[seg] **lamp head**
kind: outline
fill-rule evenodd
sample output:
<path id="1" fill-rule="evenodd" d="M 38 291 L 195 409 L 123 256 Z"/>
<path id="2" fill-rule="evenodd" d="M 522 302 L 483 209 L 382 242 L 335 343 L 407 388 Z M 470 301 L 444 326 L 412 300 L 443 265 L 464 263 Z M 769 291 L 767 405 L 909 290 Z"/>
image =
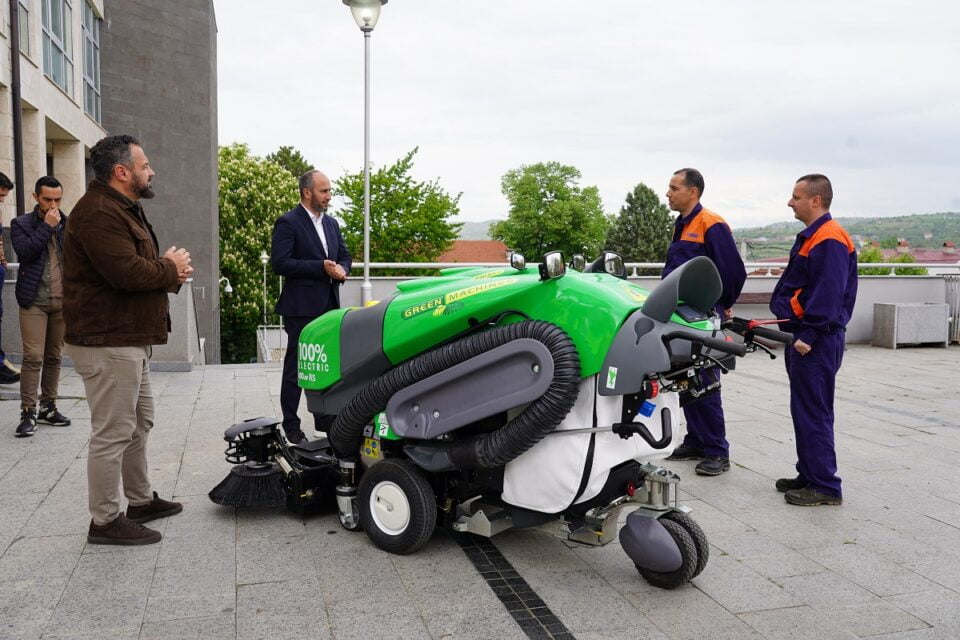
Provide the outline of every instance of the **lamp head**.
<path id="1" fill-rule="evenodd" d="M 344 4 L 350 7 L 352 13 L 355 21 L 361 30 L 365 32 L 369 32 L 373 30 L 377 23 L 382 5 L 386 4 L 388 0 L 343 0 Z"/>

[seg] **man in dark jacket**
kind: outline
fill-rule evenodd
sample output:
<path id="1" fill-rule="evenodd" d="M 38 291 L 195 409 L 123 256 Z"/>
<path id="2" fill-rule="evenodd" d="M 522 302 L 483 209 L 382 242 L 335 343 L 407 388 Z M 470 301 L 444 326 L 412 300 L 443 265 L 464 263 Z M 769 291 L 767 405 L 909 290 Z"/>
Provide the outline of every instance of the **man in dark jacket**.
<path id="1" fill-rule="evenodd" d="M 19 370 L 13 367 L 6 359 L 4 351 L 0 347 L 0 384 L 11 384 L 19 381 L 20 377 Z M 15 186 L 5 173 L 0 173 L 0 202 L 3 202 L 5 198 Z M 3 242 L 0 240 L 0 292 L 2 292 L 3 282 L 4 282 L 7 263 L 3 248 Z M 0 318 L 2 318 L 3 309 L 2 302 L 2 297 L 0 297 Z"/>
<path id="2" fill-rule="evenodd" d="M 64 313 L 67 350 L 83 380 L 91 416 L 91 431 L 87 463 L 89 506 L 92 518 L 87 543 L 137 545 L 159 542 L 161 534 L 142 525 L 146 522 L 181 512 L 182 504 L 160 499 L 149 483 L 146 447 L 148 434 L 154 424 L 154 407 L 149 374 L 149 360 L 153 345 L 166 343 L 170 325 L 167 292 L 176 292 L 193 271 L 188 251 L 171 247 L 160 256 L 158 242 L 139 201 L 152 196 L 151 181 L 154 173 L 138 141 L 129 135 L 113 135 L 99 141 L 90 152 L 95 178 L 72 211 L 64 236 Z M 121 510 L 120 482 L 129 505 L 125 515 Z"/>
<path id="3" fill-rule="evenodd" d="M 784 494 L 786 502 L 799 506 L 840 505 L 842 501 L 841 479 L 838 475 L 834 433 L 834 398 L 836 375 L 841 365 L 845 344 L 845 329 L 854 309 L 858 285 L 857 256 L 854 243 L 846 231 L 830 214 L 833 194 L 831 181 L 823 174 L 811 174 L 800 177 L 794 186 L 788 205 L 805 227 L 797 236 L 786 268 L 772 294 L 770 308 L 775 317 L 782 320 L 781 328 L 793 334 L 795 341 L 783 351 L 790 385 L 790 406 L 796 441 L 796 478 L 779 478 L 774 484 Z"/>
<path id="4" fill-rule="evenodd" d="M 11 224 L 11 239 L 20 263 L 15 291 L 18 304 L 23 351 L 23 360 L 20 384 L 21 396 L 21 421 L 15 433 L 16 437 L 29 437 L 35 433 L 37 422 L 55 426 L 69 426 L 71 421 L 57 411 L 56 404 L 58 393 L 64 335 L 62 271 L 63 253 L 63 232 L 67 217 L 59 211 L 63 193 L 62 184 L 50 175 L 37 180 L 33 196 L 37 203 L 32 213 L 15 218 Z M 41 389 L 38 414 L 38 383 Z"/>
<path id="5" fill-rule="evenodd" d="M 298 414 L 301 392 L 297 379 L 297 360 L 299 335 L 307 324 L 329 310 L 339 308 L 339 288 L 350 272 L 352 260 L 343 240 L 338 223 L 330 216 L 325 214 L 331 197 L 331 182 L 321 171 L 312 170 L 300 177 L 299 186 L 301 200 L 299 205 L 276 220 L 273 231 L 271 249 L 271 261 L 274 272 L 286 278 L 275 311 L 283 317 L 287 341 L 281 385 L 281 402 L 284 430 L 289 441 L 296 444 L 306 440 Z M 315 427 L 322 431 L 326 426 L 322 418 L 315 416 Z"/>
<path id="6" fill-rule="evenodd" d="M 662 276 L 667 275 L 681 265 L 697 256 L 707 256 L 713 261 L 720 275 L 723 289 L 716 311 L 724 318 L 733 317 L 732 307 L 739 296 L 746 278 L 745 268 L 728 225 L 720 216 L 703 207 L 700 203 L 704 188 L 703 175 L 695 169 L 685 168 L 675 172 L 669 183 L 667 197 L 671 209 L 678 212 L 672 242 L 669 247 Z M 698 475 L 715 476 L 729 470 L 729 445 L 725 436 L 725 421 L 719 388 L 682 407 L 687 423 L 687 433 L 681 445 L 673 451 L 667 460 L 700 460 L 694 469 Z M 701 380 L 705 386 L 719 384 L 719 373 L 715 367 L 700 373 Z"/>

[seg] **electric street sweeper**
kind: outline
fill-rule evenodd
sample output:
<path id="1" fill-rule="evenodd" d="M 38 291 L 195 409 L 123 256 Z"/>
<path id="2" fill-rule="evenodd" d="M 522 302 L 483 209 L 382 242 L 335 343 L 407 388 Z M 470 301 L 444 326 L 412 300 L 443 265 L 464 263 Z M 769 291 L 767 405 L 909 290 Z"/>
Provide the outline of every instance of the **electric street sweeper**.
<path id="1" fill-rule="evenodd" d="M 620 511 L 631 509 L 618 533 L 622 547 L 645 579 L 662 588 L 675 588 L 702 572 L 708 560 L 707 537 L 677 499 L 678 475 L 652 461 L 666 456 L 679 428 L 680 407 L 716 390 L 702 385 L 700 371 L 710 367 L 733 368 L 735 357 L 762 347 L 756 336 L 787 342 L 789 335 L 737 319 L 725 333 L 714 310 L 723 285 L 711 260 L 697 257 L 671 273 L 650 292 L 628 282 L 622 258 L 608 251 L 588 266 L 578 255 L 567 270 L 562 254 L 547 253 L 539 266 L 528 268 L 516 253 L 508 269 L 458 268 L 443 270 L 440 276 L 400 282 L 394 295 L 369 307 L 333 310 L 312 322 L 300 333 L 298 375 L 312 413 L 335 417 L 326 437 L 295 446 L 284 441 L 276 418 L 257 418 L 231 426 L 225 433 L 232 473 L 209 494 L 214 502 L 230 506 L 280 506 L 301 509 L 335 495 L 341 525 L 349 530 L 364 530 L 378 548 L 402 555 L 423 547 L 437 526 L 488 537 L 515 528 L 541 528 L 580 544 L 604 545 L 616 537 Z"/>

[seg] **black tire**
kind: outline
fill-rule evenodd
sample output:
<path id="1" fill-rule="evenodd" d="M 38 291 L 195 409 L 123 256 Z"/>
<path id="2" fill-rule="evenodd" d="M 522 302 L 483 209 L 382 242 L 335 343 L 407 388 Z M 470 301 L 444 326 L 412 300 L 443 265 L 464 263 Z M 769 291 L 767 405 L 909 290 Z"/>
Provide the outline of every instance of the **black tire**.
<path id="1" fill-rule="evenodd" d="M 683 526 L 672 520 L 661 517 L 658 521 L 667 530 L 678 546 L 681 554 L 682 564 L 676 571 L 662 573 L 646 569 L 638 565 L 637 568 L 641 576 L 652 585 L 665 589 L 674 589 L 688 582 L 693 576 L 697 566 L 698 558 L 697 549 L 692 537 Z"/>
<path id="2" fill-rule="evenodd" d="M 436 526 L 437 516 L 437 505 L 434 491 L 420 469 L 408 461 L 388 459 L 376 463 L 365 472 L 359 483 L 358 502 L 361 525 L 373 543 L 382 550 L 401 555 L 412 553 L 422 547 L 430 538 Z"/>
<path id="3" fill-rule="evenodd" d="M 707 563 L 709 558 L 709 544 L 705 534 L 699 524 L 688 515 L 678 511 L 670 511 L 662 516 L 660 520 L 668 519 L 681 525 L 692 538 L 696 549 L 698 557 L 695 570 L 691 578 L 694 578 L 701 574 Z"/>

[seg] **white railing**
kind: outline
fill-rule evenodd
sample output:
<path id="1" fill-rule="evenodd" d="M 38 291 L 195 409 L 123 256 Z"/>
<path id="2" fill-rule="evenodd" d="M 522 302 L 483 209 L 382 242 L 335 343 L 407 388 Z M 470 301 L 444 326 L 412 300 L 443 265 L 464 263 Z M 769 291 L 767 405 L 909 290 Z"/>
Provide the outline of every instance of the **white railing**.
<path id="1" fill-rule="evenodd" d="M 397 270 L 420 269 L 439 269 L 461 267 L 501 268 L 511 268 L 508 262 L 464 262 L 452 263 L 430 262 L 405 262 L 399 263 L 377 262 L 370 262 L 371 269 L 386 269 Z M 889 275 L 896 275 L 895 269 L 912 268 L 919 268 L 943 270 L 960 274 L 960 261 L 953 263 L 894 263 L 890 262 L 874 263 L 860 263 L 860 268 L 886 268 L 890 270 Z M 772 271 L 785 268 L 786 263 L 754 262 L 746 262 L 745 267 L 749 277 L 780 277 Z M 630 272 L 631 277 L 638 277 L 637 269 L 652 269 L 661 270 L 664 266 L 664 262 L 631 262 L 624 264 Z M 363 267 L 363 262 L 354 262 L 351 270 L 355 273 Z M 766 272 L 762 274 L 752 273 L 761 270 Z M 531 266 L 537 263 L 527 263 Z"/>

